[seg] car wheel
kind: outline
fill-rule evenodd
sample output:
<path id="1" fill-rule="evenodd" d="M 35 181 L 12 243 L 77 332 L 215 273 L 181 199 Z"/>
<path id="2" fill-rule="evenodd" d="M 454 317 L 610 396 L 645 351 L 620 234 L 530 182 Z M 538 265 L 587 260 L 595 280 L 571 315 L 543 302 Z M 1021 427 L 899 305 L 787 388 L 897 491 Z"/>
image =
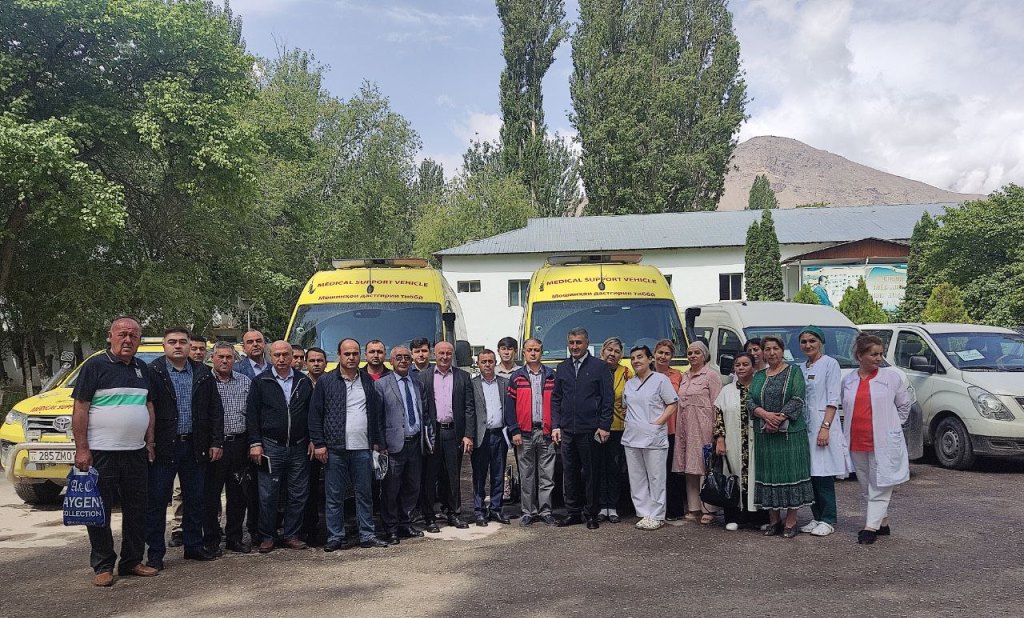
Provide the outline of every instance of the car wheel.
<path id="1" fill-rule="evenodd" d="M 940 465 L 946 468 L 958 470 L 967 470 L 976 462 L 970 437 L 962 421 L 955 417 L 948 417 L 941 420 L 936 428 L 933 443 L 936 457 Z"/>
<path id="2" fill-rule="evenodd" d="M 53 504 L 59 502 L 60 496 L 63 486 L 51 481 L 46 481 L 42 483 L 19 482 L 14 485 L 15 492 L 26 504 Z"/>

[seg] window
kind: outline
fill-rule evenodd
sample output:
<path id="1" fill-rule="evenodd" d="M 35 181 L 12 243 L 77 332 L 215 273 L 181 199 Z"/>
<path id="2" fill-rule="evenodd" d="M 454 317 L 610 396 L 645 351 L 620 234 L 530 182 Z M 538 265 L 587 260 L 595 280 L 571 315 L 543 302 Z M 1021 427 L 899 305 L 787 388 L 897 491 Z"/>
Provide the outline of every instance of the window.
<path id="1" fill-rule="evenodd" d="M 910 359 L 914 356 L 924 356 L 936 369 L 939 365 L 935 356 L 924 339 L 915 333 L 907 331 L 900 331 L 897 337 L 895 346 L 895 364 L 900 367 L 906 369 L 910 369 Z"/>
<path id="2" fill-rule="evenodd" d="M 719 274 L 720 296 L 720 300 L 742 300 L 742 273 L 734 273 L 730 274 Z"/>
<path id="3" fill-rule="evenodd" d="M 721 365 L 721 359 L 722 355 L 730 355 L 734 357 L 743 350 L 743 345 L 737 334 L 728 329 L 719 328 L 716 364 Z"/>
<path id="4" fill-rule="evenodd" d="M 665 274 L 664 276 L 666 280 L 667 284 L 671 286 L 672 280 L 672 275 L 670 274 Z"/>
<path id="5" fill-rule="evenodd" d="M 883 345 L 883 353 L 888 354 L 889 347 L 891 342 L 893 333 L 892 330 L 884 329 L 872 329 L 870 330 L 863 330 L 862 332 L 879 337 L 882 341 Z"/>
<path id="6" fill-rule="evenodd" d="M 457 289 L 459 293 L 480 292 L 481 288 L 480 281 L 478 280 L 473 280 L 469 281 L 457 281 Z"/>
<path id="7" fill-rule="evenodd" d="M 529 280 L 508 280 L 508 307 L 516 306 L 521 307 L 525 307 L 529 288 Z"/>

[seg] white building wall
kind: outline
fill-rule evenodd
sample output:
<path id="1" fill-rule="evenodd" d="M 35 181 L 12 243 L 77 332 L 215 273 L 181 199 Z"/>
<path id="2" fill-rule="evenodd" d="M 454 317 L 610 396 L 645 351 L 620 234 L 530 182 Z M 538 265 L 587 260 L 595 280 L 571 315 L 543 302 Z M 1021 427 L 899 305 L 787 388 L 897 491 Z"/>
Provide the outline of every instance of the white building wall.
<path id="1" fill-rule="evenodd" d="M 457 294 L 464 316 L 470 343 L 474 346 L 494 348 L 501 337 L 508 336 L 519 338 L 523 311 L 521 307 L 509 307 L 508 289 L 510 280 L 529 280 L 534 272 L 554 253 L 497 255 L 443 256 L 441 271 Z M 666 275 L 671 277 L 671 288 L 681 310 L 688 306 L 719 302 L 719 274 L 743 273 L 744 265 L 744 247 L 713 247 L 709 248 L 643 251 L 643 262 L 657 267 Z M 831 242 L 781 246 L 782 259 L 830 246 Z M 480 281 L 480 292 L 458 292 L 458 281 Z M 786 289 L 787 297 L 791 297 L 798 290 L 787 284 Z"/>

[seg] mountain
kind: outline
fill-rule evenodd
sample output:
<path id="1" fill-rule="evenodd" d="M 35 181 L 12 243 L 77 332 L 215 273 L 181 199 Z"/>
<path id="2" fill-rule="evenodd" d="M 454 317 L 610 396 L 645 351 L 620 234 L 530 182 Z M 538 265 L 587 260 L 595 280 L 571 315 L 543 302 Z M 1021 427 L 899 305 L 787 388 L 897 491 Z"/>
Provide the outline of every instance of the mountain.
<path id="1" fill-rule="evenodd" d="M 766 174 L 782 208 L 792 208 L 802 204 L 825 202 L 832 206 L 886 204 L 957 202 L 985 197 L 981 195 L 955 193 L 859 164 L 842 157 L 789 138 L 771 136 L 753 137 L 738 145 L 734 152 L 731 168 L 726 177 L 724 194 L 719 204 L 719 210 L 741 210 L 747 208 L 748 194 L 757 174 Z"/>

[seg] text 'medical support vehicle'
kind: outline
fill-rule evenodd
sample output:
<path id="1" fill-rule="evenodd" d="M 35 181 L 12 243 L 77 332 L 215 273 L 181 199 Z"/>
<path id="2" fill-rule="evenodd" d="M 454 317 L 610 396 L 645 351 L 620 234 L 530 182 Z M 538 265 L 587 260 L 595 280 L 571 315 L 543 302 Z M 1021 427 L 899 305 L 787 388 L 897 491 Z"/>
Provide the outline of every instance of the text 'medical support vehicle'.
<path id="1" fill-rule="evenodd" d="M 1024 336 L 1010 329 L 979 325 L 942 323 L 863 324 L 862 330 L 881 337 L 886 349 L 886 360 L 904 371 L 912 382 L 923 409 L 926 444 L 932 444 L 939 465 L 954 469 L 969 469 L 978 455 L 991 456 L 1024 456 Z"/>
<path id="2" fill-rule="evenodd" d="M 455 365 L 466 368 L 472 364 L 472 356 L 457 298 L 439 271 L 431 267 L 427 260 L 411 258 L 333 260 L 334 270 L 316 272 L 307 283 L 296 304 L 287 332 L 287 340 L 304 348 L 321 347 L 326 351 L 329 370 L 336 366 L 338 358 L 338 344 L 344 338 L 354 338 L 362 344 L 374 339 L 382 340 L 389 351 L 396 345 L 408 345 L 412 339 L 423 337 L 434 343 L 446 340 L 455 346 Z"/>

